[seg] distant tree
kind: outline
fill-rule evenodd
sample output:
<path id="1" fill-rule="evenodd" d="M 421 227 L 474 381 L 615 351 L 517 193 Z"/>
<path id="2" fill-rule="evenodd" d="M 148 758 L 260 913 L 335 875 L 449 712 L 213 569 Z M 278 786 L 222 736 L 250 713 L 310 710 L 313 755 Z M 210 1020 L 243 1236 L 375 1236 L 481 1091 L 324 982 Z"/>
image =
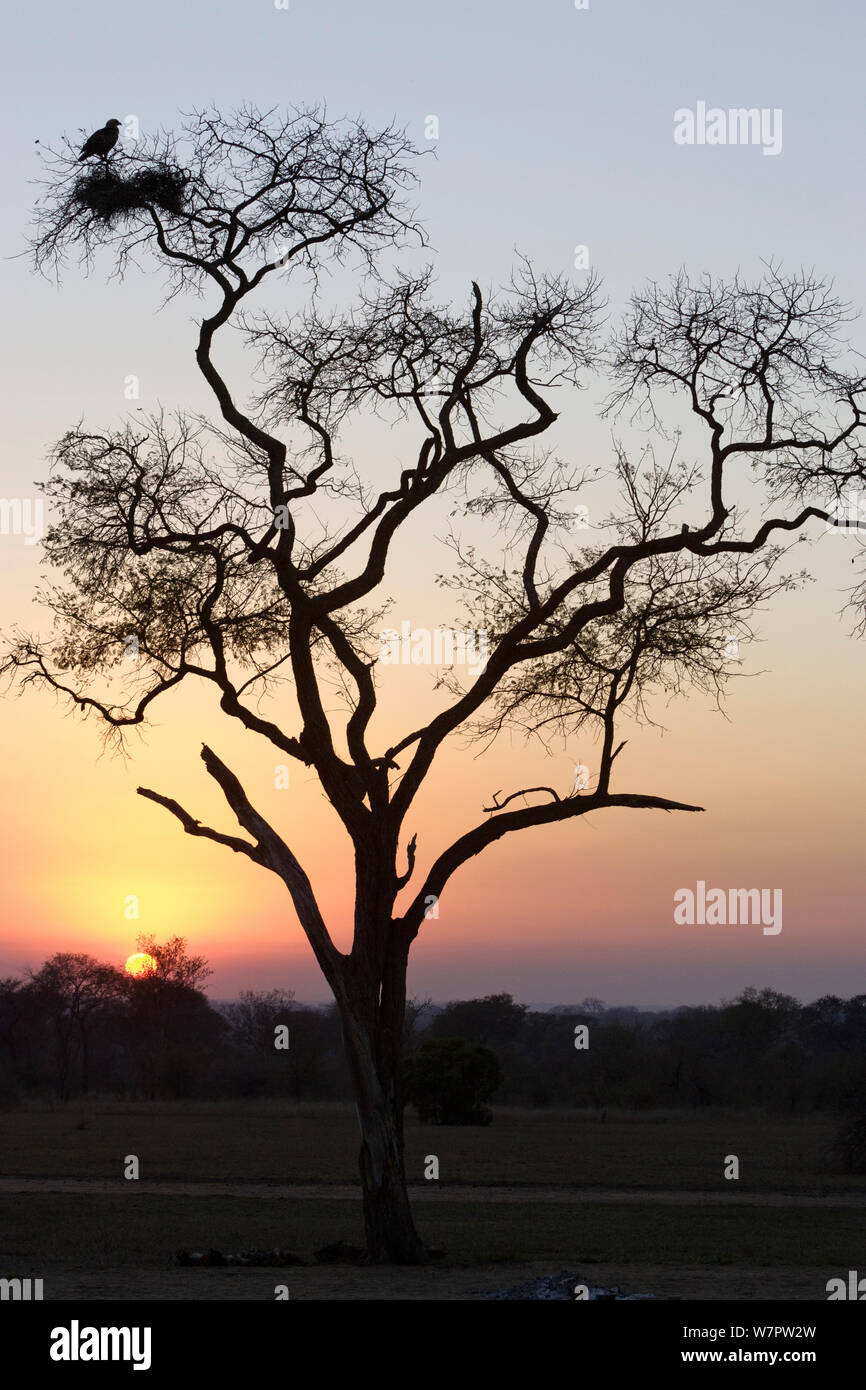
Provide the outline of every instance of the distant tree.
<path id="1" fill-rule="evenodd" d="M 406 1004 L 403 1029 L 403 1053 L 411 1052 L 418 1041 L 419 1024 L 428 1012 L 432 1003 L 432 999 L 429 995 L 422 998 L 412 998 L 407 1000 Z"/>
<path id="2" fill-rule="evenodd" d="M 435 1038 L 427 1041 L 405 1059 L 404 1078 L 407 1098 L 416 1108 L 421 1121 L 435 1124 L 466 1125 L 488 1125 L 493 1114 L 485 1104 L 501 1084 L 502 1072 L 498 1057 L 488 1048 L 458 1038 Z"/>
<path id="3" fill-rule="evenodd" d="M 44 963 L 39 970 L 30 972 L 30 988 L 38 1001 L 39 1007 L 50 1020 L 53 1027 L 57 1053 L 57 1088 L 61 1098 L 68 1098 L 71 1086 L 71 1073 L 76 1046 L 80 1056 L 80 1086 L 86 1092 L 89 1086 L 90 1041 L 92 1024 L 111 1002 L 123 997 L 126 980 L 119 970 L 84 953 L 57 953 Z"/>
<path id="4" fill-rule="evenodd" d="M 744 1058 L 764 1051 L 771 1043 L 790 1031 L 799 1018 L 801 1006 L 797 1000 L 769 989 L 759 990 L 748 986 L 737 999 L 723 1006 L 720 1019 L 721 1027 L 729 1047 Z"/>
<path id="5" fill-rule="evenodd" d="M 297 1100 L 318 1098 L 335 1099 L 349 1099 L 353 1094 L 345 1056 L 339 1013 L 335 1006 L 324 1008 L 307 1008 L 296 1006 L 290 1015 L 291 1045 L 288 1055 L 288 1071 L 294 1096 Z"/>
<path id="6" fill-rule="evenodd" d="M 803 1008 L 802 1014 L 804 1026 L 816 1041 L 829 1042 L 839 1037 L 847 1021 L 849 1010 L 847 1002 L 839 996 L 827 995 L 819 998 Z"/>
<path id="7" fill-rule="evenodd" d="M 25 981 L 19 977 L 2 977 L 0 981 L 0 1039 L 7 1052 L 10 1063 L 14 1067 L 18 1061 L 18 1042 L 19 1034 L 31 1009 L 31 1000 L 25 988 Z"/>
<path id="8" fill-rule="evenodd" d="M 575 1006 L 575 1013 L 585 1017 L 600 1018 L 604 1015 L 606 1008 L 605 1002 L 596 997 L 588 996 Z"/>
<path id="9" fill-rule="evenodd" d="M 205 979 L 213 973 L 203 955 L 189 955 L 186 939 L 176 935 L 164 943 L 157 943 L 154 934 L 140 934 L 137 938 L 137 951 L 151 956 L 156 963 L 156 970 L 142 979 L 153 979 L 198 990 Z"/>
<path id="10" fill-rule="evenodd" d="M 200 986 L 212 971 L 203 955 L 190 955 L 185 937 L 175 936 L 161 945 L 151 933 L 137 937 L 137 950 L 153 956 L 157 968 L 148 974 L 124 977 L 123 990 L 127 1005 L 125 1024 L 128 1049 L 135 1062 L 137 1085 L 146 1095 L 167 1094 L 178 1096 L 189 1095 L 197 1080 L 201 1059 L 210 1055 L 219 1043 L 226 1029 L 225 1020 L 211 1007 Z"/>
<path id="11" fill-rule="evenodd" d="M 677 1009 L 672 1015 L 661 1018 L 652 1027 L 652 1036 L 658 1056 L 656 1094 L 674 1105 L 701 1106 L 723 1103 L 735 1103 L 737 1098 L 732 1086 L 733 1079 L 726 1070 L 720 1035 L 720 1011 L 711 1005 Z"/>
<path id="12" fill-rule="evenodd" d="M 759 989 L 754 986 L 747 986 L 733 1003 L 736 1005 L 754 1005 L 769 1012 L 777 1018 L 786 1021 L 798 1017 L 803 1007 L 795 997 L 784 994 L 769 987 Z"/>
<path id="13" fill-rule="evenodd" d="M 450 1003 L 434 1018 L 430 1028 L 431 1038 L 463 1038 L 472 1042 L 498 1048 L 512 1044 L 518 1039 L 524 1027 L 528 1007 L 515 1003 L 511 995 L 503 993 L 482 998 Z"/>
<path id="14" fill-rule="evenodd" d="M 645 1047 L 645 1041 L 640 1029 L 615 1021 L 593 1030 L 591 1045 L 586 1054 L 589 1084 L 593 1106 L 601 1108 L 618 1102 L 632 1107 L 636 1102 L 634 1081 L 638 1074 Z"/>
<path id="15" fill-rule="evenodd" d="M 270 1057 L 274 1051 L 275 1028 L 282 1023 L 289 1027 L 295 996 L 294 991 L 276 988 L 268 991 L 245 990 L 241 992 L 237 1000 L 224 1006 L 222 1012 L 229 1022 L 233 1038 L 252 1052 Z"/>

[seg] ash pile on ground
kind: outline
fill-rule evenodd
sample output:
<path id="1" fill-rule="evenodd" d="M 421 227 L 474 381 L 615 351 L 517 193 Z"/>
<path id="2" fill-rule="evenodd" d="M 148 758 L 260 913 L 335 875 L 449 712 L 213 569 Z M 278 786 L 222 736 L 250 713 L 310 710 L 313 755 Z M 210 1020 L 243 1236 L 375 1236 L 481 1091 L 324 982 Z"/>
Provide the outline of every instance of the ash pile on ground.
<path id="1" fill-rule="evenodd" d="M 206 1251 L 192 1252 L 185 1250 L 177 1251 L 171 1261 L 172 1265 L 179 1267 L 219 1267 L 230 1266 L 253 1267 L 278 1267 L 303 1265 L 307 1262 L 297 1256 L 278 1247 L 267 1251 L 252 1249 L 226 1254 L 213 1248 Z"/>
<path id="2" fill-rule="evenodd" d="M 591 1284 L 579 1274 L 564 1272 L 557 1275 L 544 1276 L 510 1288 L 506 1290 L 488 1291 L 474 1295 L 478 1299 L 497 1300 L 596 1301 L 667 1301 L 654 1294 L 625 1293 L 617 1286 L 597 1286 Z M 588 1290 L 588 1298 L 575 1299 L 575 1288 L 584 1285 Z"/>
<path id="3" fill-rule="evenodd" d="M 299 1256 L 276 1247 L 270 1250 L 250 1248 L 234 1253 L 226 1253 L 214 1248 L 194 1252 L 179 1249 L 171 1259 L 172 1265 L 182 1267 L 221 1267 L 225 1266 L 264 1267 L 301 1266 L 309 1263 Z M 366 1248 L 339 1241 L 317 1251 L 313 1259 L 320 1263 L 361 1265 L 368 1263 Z"/>

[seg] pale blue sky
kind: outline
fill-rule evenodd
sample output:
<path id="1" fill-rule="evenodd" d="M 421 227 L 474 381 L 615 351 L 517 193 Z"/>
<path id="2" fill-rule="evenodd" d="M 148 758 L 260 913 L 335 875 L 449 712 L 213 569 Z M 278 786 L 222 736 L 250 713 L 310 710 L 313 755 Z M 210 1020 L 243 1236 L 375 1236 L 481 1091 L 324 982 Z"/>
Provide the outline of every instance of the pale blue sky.
<path id="1" fill-rule="evenodd" d="M 844 296 L 863 300 L 863 9 L 849 0 L 711 4 L 693 0 L 593 0 L 584 12 L 565 0 L 461 4 L 451 0 L 415 6 L 384 0 L 316 4 L 292 0 L 287 11 L 268 3 L 94 4 L 63 5 L 50 2 L 8 12 L 3 83 L 6 206 L 2 230 L 7 450 L 3 475 L 7 489 L 39 451 L 30 413 L 37 408 L 49 440 L 81 409 L 123 411 L 120 383 L 131 370 L 149 384 L 157 372 L 164 401 L 168 365 L 180 399 L 193 379 L 186 343 L 172 328 L 189 317 L 187 304 L 155 323 L 153 284 L 134 275 L 124 291 L 70 273 L 62 293 L 65 324 L 86 307 L 87 357 L 58 326 L 56 290 L 32 283 L 25 262 L 7 259 L 19 249 L 38 167 L 33 141 L 95 128 L 111 115 L 137 115 L 144 129 L 172 123 L 178 111 L 196 104 L 327 102 L 333 115 L 361 112 L 373 122 L 397 119 L 424 147 L 424 118 L 435 113 L 441 123 L 436 160 L 425 161 L 421 202 L 446 292 L 463 296 L 470 276 L 493 282 L 506 276 L 516 246 L 550 269 L 570 269 L 574 244 L 585 242 L 615 307 L 632 285 L 685 264 L 694 271 L 752 270 L 763 255 L 833 273 Z M 673 144 L 673 111 L 702 99 L 710 105 L 782 108 L 784 149 L 776 159 L 753 147 L 683 148 Z"/>
<path id="2" fill-rule="evenodd" d="M 172 123 L 182 108 L 253 100 L 262 105 L 326 100 L 331 111 L 404 124 L 423 148 L 425 116 L 439 116 L 437 158 L 424 161 L 420 201 L 446 294 L 463 298 L 472 276 L 487 284 L 506 278 L 517 247 L 547 269 L 571 269 L 574 245 L 587 244 L 615 310 L 632 286 L 676 269 L 752 272 L 763 256 L 833 274 L 844 297 L 863 303 L 863 19 L 853 0 L 711 4 L 696 0 L 595 0 L 582 12 L 567 0 L 406 6 L 389 0 L 367 3 L 243 3 L 62 4 L 50 2 L 8 12 L 3 76 L 5 212 L 0 243 L 4 320 L 4 448 L 0 480 L 5 495 L 23 495 L 40 467 L 46 445 L 86 408 L 91 420 L 124 414 L 123 381 L 129 372 L 141 378 L 141 405 L 207 404 L 189 352 L 189 302 L 156 318 L 154 281 L 134 274 L 123 288 L 70 271 L 61 291 L 33 280 L 19 252 L 39 169 L 34 138 L 52 141 L 134 113 L 145 130 Z M 684 148 L 673 144 L 673 112 L 702 100 L 709 105 L 782 108 L 783 153 L 767 158 L 758 147 Z M 35 557 L 19 550 L 3 560 L 30 573 Z"/>

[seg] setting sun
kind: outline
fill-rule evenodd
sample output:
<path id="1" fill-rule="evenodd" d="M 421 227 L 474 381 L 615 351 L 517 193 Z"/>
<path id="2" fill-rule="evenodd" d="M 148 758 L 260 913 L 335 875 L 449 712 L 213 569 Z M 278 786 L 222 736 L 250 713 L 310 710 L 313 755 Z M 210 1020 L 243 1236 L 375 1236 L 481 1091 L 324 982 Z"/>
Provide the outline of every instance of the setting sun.
<path id="1" fill-rule="evenodd" d="M 140 952 L 128 957 L 125 966 L 126 972 L 135 977 L 142 977 L 153 973 L 157 967 L 157 963 L 153 956 L 145 952 Z"/>

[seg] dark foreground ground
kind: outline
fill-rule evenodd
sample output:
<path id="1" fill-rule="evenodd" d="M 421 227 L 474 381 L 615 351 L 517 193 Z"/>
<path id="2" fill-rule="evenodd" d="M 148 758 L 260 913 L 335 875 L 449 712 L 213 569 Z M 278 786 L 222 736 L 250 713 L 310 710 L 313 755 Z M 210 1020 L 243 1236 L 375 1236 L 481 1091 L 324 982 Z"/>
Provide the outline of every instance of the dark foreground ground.
<path id="1" fill-rule="evenodd" d="M 499 1111 L 488 1129 L 408 1127 L 407 1149 L 419 1230 L 444 1257 L 423 1270 L 316 1264 L 315 1251 L 335 1241 L 362 1243 L 362 1214 L 355 1178 L 356 1122 L 351 1108 L 270 1103 L 88 1103 L 7 1111 L 0 1118 L 0 1277 L 42 1277 L 45 1299 L 274 1299 L 276 1284 L 287 1285 L 291 1299 L 466 1299 L 564 1270 L 578 1270 L 588 1284 L 618 1285 L 626 1292 L 704 1300 L 826 1300 L 826 1282 L 864 1264 L 866 1181 L 833 1172 L 826 1152 L 833 1124 L 829 1118 L 772 1119 L 752 1114 L 641 1113 L 598 1116 L 584 1112 Z M 175 1251 L 270 1249 L 276 1245 L 306 1261 L 288 1268 L 177 1268 L 170 1262 Z M 123 1179 L 124 1160 L 133 1153 L 140 1160 L 140 1181 Z M 439 1157 L 439 1183 L 422 1180 L 426 1156 Z M 740 1159 L 740 1180 L 723 1179 L 725 1158 L 734 1153 Z"/>

